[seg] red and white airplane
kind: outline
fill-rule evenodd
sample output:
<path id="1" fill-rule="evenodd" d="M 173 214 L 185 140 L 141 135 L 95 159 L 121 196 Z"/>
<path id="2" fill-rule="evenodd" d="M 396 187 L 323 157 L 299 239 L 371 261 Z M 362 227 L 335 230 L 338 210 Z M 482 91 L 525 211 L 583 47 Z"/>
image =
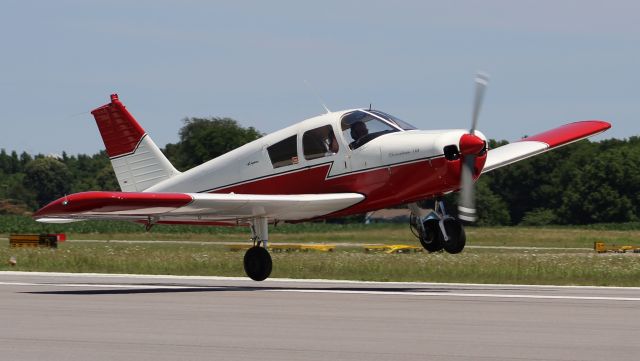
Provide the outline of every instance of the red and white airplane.
<path id="1" fill-rule="evenodd" d="M 429 213 L 417 206 L 418 201 L 437 198 L 449 192 L 461 191 L 458 218 L 468 221 L 475 221 L 474 183 L 481 174 L 607 130 L 610 123 L 594 120 L 571 123 L 491 150 L 487 149 L 486 137 L 475 128 L 487 80 L 485 76 L 476 77 L 476 90 L 471 129 L 421 130 L 387 113 L 370 109 L 354 109 L 327 113 L 301 122 L 258 139 L 185 172 L 178 172 L 116 96 L 111 94 L 111 102 L 92 111 L 122 191 L 118 192 L 85 192 L 69 195 L 52 202 L 36 212 L 34 218 L 41 222 L 62 223 L 83 220 L 126 220 L 145 224 L 148 229 L 155 224 L 249 225 L 254 245 L 244 255 L 244 268 L 249 277 L 260 282 L 271 274 L 272 262 L 267 248 L 268 225 L 280 222 L 296 222 L 357 214 L 406 203 L 412 211 L 412 225 L 423 247 L 430 252 L 442 250 L 456 254 L 464 249 L 466 238 L 461 221 L 447 215 L 441 202 Z"/>

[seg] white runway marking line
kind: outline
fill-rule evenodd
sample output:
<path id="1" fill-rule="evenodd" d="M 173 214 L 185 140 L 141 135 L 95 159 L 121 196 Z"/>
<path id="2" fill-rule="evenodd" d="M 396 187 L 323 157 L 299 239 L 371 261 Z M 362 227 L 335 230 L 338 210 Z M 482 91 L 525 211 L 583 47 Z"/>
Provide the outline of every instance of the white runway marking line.
<path id="1" fill-rule="evenodd" d="M 276 289 L 266 288 L 262 289 L 258 287 L 252 291 L 265 292 L 317 293 L 338 294 L 375 295 L 410 296 L 437 297 L 485 298 L 553 299 L 574 300 L 624 301 L 640 301 L 640 297 L 616 297 L 592 296 L 539 295 L 525 294 L 503 294 L 446 292 L 413 292 L 393 291 L 391 288 L 389 291 L 351 290 L 311 289 Z M 53 283 L 7 282 L 0 282 L 0 285 L 25 286 L 38 287 L 46 286 L 50 287 L 97 288 L 140 289 L 173 289 L 177 290 L 202 288 L 203 290 L 210 289 L 223 289 L 227 287 L 223 286 L 206 286 L 196 285 L 188 286 L 166 285 L 146 285 L 124 284 L 97 284 Z"/>
<path id="2" fill-rule="evenodd" d="M 261 283 L 265 285 L 282 282 L 285 283 L 310 283 L 333 284 L 356 284 L 369 286 L 374 285 L 389 285 L 422 287 L 455 286 L 515 288 L 520 288 L 524 287 L 538 289 L 582 289 L 605 290 L 613 290 L 640 291 L 640 287 L 604 286 L 562 285 L 554 285 L 534 284 L 535 285 L 519 284 L 465 283 L 431 282 L 401 282 L 379 281 L 334 280 L 328 279 L 302 279 L 280 278 L 270 278 Z M 0 271 L 0 277 L 4 275 L 13 276 L 59 277 L 82 278 L 128 278 L 170 280 L 193 280 L 216 281 L 240 281 L 252 284 L 258 284 L 247 277 L 207 276 L 194 276 L 142 274 L 90 273 L 55 272 L 19 271 Z"/>
<path id="3" fill-rule="evenodd" d="M 274 289 L 267 289 L 263 291 L 276 292 L 320 293 L 351 294 L 386 295 L 403 295 L 418 296 L 441 297 L 457 297 L 480 298 L 514 298 L 537 299 L 555 299 L 578 300 L 595 300 L 618 301 L 640 301 L 640 297 L 615 297 L 593 296 L 572 296 L 550 295 L 513 294 L 468 293 L 431 292 L 412 292 L 390 291 L 369 291 L 347 290 L 312 290 L 290 289 L 284 289 L 280 290 Z"/>
<path id="4" fill-rule="evenodd" d="M 82 287 L 105 288 L 114 288 L 137 289 L 182 289 L 205 288 L 209 289 L 214 288 L 225 288 L 220 286 L 196 286 L 198 285 L 190 286 L 164 285 L 156 285 L 114 284 L 93 284 L 89 283 L 85 284 L 79 283 L 40 283 L 18 282 L 0 282 L 0 285 L 21 286 L 34 286 L 39 287 L 43 286 L 60 287 Z"/>

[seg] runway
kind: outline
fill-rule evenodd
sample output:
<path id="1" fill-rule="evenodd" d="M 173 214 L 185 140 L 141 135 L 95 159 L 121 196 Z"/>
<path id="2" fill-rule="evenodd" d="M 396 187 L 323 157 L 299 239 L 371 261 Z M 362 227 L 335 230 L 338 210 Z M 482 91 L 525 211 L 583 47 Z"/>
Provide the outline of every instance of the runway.
<path id="1" fill-rule="evenodd" d="M 260 283 L 241 278 L 66 274 L 0 272 L 0 354 L 3 360 L 636 360 L 640 354 L 640 288 L 621 288 L 354 282 L 281 280 L 273 279 Z"/>

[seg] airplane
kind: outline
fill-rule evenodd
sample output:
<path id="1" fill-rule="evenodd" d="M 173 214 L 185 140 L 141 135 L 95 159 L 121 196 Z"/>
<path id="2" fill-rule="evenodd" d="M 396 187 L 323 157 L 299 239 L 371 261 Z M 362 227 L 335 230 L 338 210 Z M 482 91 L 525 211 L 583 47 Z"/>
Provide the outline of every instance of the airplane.
<path id="1" fill-rule="evenodd" d="M 489 150 L 486 136 L 476 129 L 479 114 L 488 79 L 487 75 L 477 74 L 476 80 L 471 129 L 421 130 L 406 122 L 379 110 L 362 108 L 325 113 L 264 136 L 185 172 L 178 172 L 115 94 L 111 95 L 110 102 L 92 111 L 122 192 L 91 191 L 67 195 L 39 209 L 33 217 L 42 223 L 64 223 L 85 220 L 125 220 L 144 224 L 147 230 L 157 224 L 180 224 L 222 226 L 249 226 L 253 243 L 243 256 L 246 275 L 257 282 L 267 279 L 272 272 L 272 260 L 268 250 L 268 224 L 309 221 L 359 214 L 406 203 L 411 211 L 411 225 L 421 245 L 429 252 L 444 251 L 454 254 L 464 250 L 466 238 L 462 221 L 476 221 L 474 184 L 481 175 L 493 170 L 605 131 L 612 126 L 607 122 L 595 120 L 574 122 Z M 457 219 L 448 214 L 440 197 L 458 190 L 460 194 Z M 437 199 L 432 212 L 419 208 L 418 201 Z"/>

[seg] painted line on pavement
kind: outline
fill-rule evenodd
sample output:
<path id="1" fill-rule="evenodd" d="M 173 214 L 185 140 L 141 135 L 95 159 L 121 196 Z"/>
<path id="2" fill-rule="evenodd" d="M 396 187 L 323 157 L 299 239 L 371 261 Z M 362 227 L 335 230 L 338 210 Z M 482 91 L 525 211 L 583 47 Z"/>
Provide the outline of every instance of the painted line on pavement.
<path id="1" fill-rule="evenodd" d="M 268 289 L 264 291 L 275 292 L 319 293 L 350 294 L 383 295 L 399 295 L 439 297 L 457 297 L 480 298 L 513 298 L 536 299 L 551 299 L 574 300 L 594 300 L 617 301 L 640 301 L 640 297 L 617 297 L 595 296 L 576 296 L 554 295 L 511 294 L 470 293 L 448 292 L 413 292 L 391 291 L 373 291 L 365 290 L 361 291 L 355 290 L 316 290 L 286 289 L 278 290 L 272 289 Z"/>
<path id="2" fill-rule="evenodd" d="M 389 291 L 355 290 L 313 289 L 278 289 L 254 287 L 251 291 L 264 292 L 280 292 L 295 293 L 328 294 L 368 295 L 401 296 L 442 297 L 479 298 L 534 299 L 578 300 L 597 301 L 633 301 L 640 302 L 640 297 L 624 297 L 590 296 L 552 295 L 484 293 L 445 292 L 447 291 L 433 292 L 429 291 L 421 292 L 410 291 L 406 292 L 389 289 Z M 140 289 L 158 289 L 175 290 L 201 288 L 203 289 L 225 289 L 225 286 L 177 285 L 147 285 L 125 284 L 61 283 L 8 282 L 0 282 L 0 285 L 13 286 L 42 287 L 61 287 L 84 288 Z"/>
<path id="3" fill-rule="evenodd" d="M 617 290 L 640 291 L 640 287 L 602 286 L 558 285 L 547 285 L 507 284 L 475 283 L 449 283 L 427 282 L 396 282 L 374 281 L 341 280 L 321 279 L 302 279 L 280 278 L 270 278 L 264 281 L 258 283 L 247 277 L 203 276 L 160 275 L 144 274 L 73 273 L 65 272 L 39 272 L 17 271 L 0 271 L 0 278 L 4 275 L 13 276 L 61 277 L 82 278 L 93 278 L 97 277 L 106 278 L 127 278 L 150 279 L 187 280 L 220 281 L 242 281 L 256 285 L 267 285 L 280 282 L 287 283 L 322 283 L 347 284 L 401 286 L 425 286 L 429 287 L 442 286 L 488 287 L 515 288 L 523 288 L 521 287 L 546 289 L 550 288 L 563 289 L 584 289 Z"/>

